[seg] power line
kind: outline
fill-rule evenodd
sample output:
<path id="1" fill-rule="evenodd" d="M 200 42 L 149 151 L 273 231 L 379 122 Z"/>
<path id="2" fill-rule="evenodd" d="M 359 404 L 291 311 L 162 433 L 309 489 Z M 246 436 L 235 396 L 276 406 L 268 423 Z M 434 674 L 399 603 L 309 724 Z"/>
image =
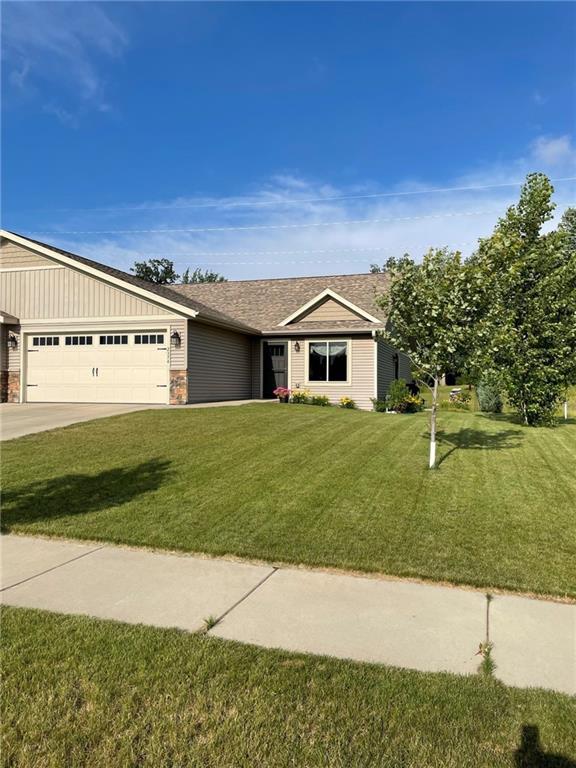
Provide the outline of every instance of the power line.
<path id="1" fill-rule="evenodd" d="M 290 224 L 215 227 L 181 228 L 131 229 L 101 230 L 77 230 L 73 231 L 61 230 L 31 230 L 29 234 L 74 235 L 128 234 L 173 233 L 182 233 L 236 231 L 270 230 L 350 225 L 382 223 L 396 221 L 406 221 L 467 216 L 488 215 L 498 215 L 502 211 L 469 211 L 467 212 L 449 212 L 414 216 L 390 217 L 371 219 L 343 220 L 339 221 Z"/>
<path id="2" fill-rule="evenodd" d="M 149 252 L 133 251 L 140 257 L 152 258 L 156 257 L 173 258 L 179 257 L 189 259 L 211 257 L 234 256 L 252 256 L 256 255 L 279 256 L 297 254 L 338 253 L 342 252 L 351 253 L 387 252 L 398 251 L 398 249 L 393 249 L 388 246 L 348 248 L 344 247 L 320 249 L 267 250 L 233 251 L 178 252 L 174 253 L 166 252 Z M 477 245 L 477 240 L 449 242 L 444 245 L 451 246 Z M 430 243 L 413 243 L 403 249 L 429 247 Z M 175 261 L 174 264 L 182 264 L 187 262 Z"/>
<path id="3" fill-rule="evenodd" d="M 500 188 L 505 188 L 521 186 L 525 180 L 494 184 L 461 186 L 403 191 L 361 194 L 357 195 L 340 195 L 309 198 L 262 200 L 251 200 L 247 199 L 233 200 L 224 197 L 219 200 L 200 203 L 170 204 L 145 204 L 129 206 L 120 206 L 81 208 L 26 209 L 47 212 L 76 212 L 97 211 L 110 212 L 171 210 L 217 208 L 257 207 L 291 205 L 365 199 L 371 199 L 469 191 L 479 191 Z M 576 177 L 551 178 L 550 182 L 559 183 L 576 181 Z"/>

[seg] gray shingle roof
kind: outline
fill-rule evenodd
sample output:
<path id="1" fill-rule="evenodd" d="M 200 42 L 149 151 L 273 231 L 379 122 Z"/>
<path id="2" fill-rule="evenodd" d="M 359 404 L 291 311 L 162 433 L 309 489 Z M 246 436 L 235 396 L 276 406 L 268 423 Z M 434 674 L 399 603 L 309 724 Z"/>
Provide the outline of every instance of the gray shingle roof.
<path id="1" fill-rule="evenodd" d="M 139 278 L 134 275 L 43 242 L 15 233 L 6 233 L 16 235 L 34 244 L 42 246 L 129 284 L 198 312 L 201 319 L 235 327 L 252 333 L 278 331 L 284 328 L 278 324 L 328 288 L 382 322 L 375 323 L 358 318 L 336 321 L 290 322 L 289 329 L 296 331 L 318 331 L 331 329 L 370 330 L 383 327 L 386 319 L 382 309 L 375 303 L 376 294 L 386 292 L 388 284 L 388 276 L 381 273 L 371 273 L 253 280 L 167 286 L 154 284 Z"/>
<path id="2" fill-rule="evenodd" d="M 214 308 L 226 312 L 241 321 L 265 331 L 279 329 L 278 324 L 323 291 L 328 288 L 385 323 L 385 317 L 382 310 L 375 303 L 375 294 L 384 292 L 388 284 L 387 276 L 380 273 L 362 274 L 236 281 L 172 286 L 172 290 L 183 296 L 200 300 Z M 353 320 L 348 322 L 329 323 L 333 327 L 354 327 L 361 321 Z M 380 327 L 374 323 L 366 322 L 367 329 Z M 289 325 L 294 330 L 303 325 L 296 322 Z M 307 322 L 306 326 L 312 329 L 312 322 Z"/>

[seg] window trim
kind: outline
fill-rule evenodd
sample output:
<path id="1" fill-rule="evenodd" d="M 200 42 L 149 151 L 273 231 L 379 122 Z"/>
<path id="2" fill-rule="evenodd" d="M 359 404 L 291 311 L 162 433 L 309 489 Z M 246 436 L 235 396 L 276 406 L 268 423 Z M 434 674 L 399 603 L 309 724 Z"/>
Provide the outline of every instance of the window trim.
<path id="1" fill-rule="evenodd" d="M 305 340 L 305 359 L 304 363 L 305 383 L 305 387 L 348 387 L 352 386 L 352 342 L 351 338 L 330 337 L 320 337 L 316 338 L 310 338 Z M 346 381 L 334 381 L 326 380 L 320 381 L 316 380 L 312 381 L 309 378 L 309 365 L 310 343 L 346 343 L 347 347 L 347 377 Z"/>

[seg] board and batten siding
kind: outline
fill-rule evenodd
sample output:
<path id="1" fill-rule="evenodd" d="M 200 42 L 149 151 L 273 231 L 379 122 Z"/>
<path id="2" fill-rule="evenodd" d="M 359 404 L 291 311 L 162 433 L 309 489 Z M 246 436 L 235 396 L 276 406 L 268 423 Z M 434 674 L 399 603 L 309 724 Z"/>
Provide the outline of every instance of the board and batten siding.
<path id="1" fill-rule="evenodd" d="M 321 304 L 317 306 L 304 316 L 298 319 L 298 322 L 336 321 L 347 320 L 358 320 L 360 316 L 333 299 L 327 299 Z"/>
<path id="2" fill-rule="evenodd" d="M 390 346 L 381 339 L 377 339 L 377 385 L 378 399 L 384 399 L 388 391 L 390 384 L 395 378 L 394 373 L 394 359 L 395 349 Z M 410 361 L 408 357 L 402 353 L 398 353 L 399 368 L 398 377 L 404 379 L 408 384 L 412 378 Z"/>
<path id="3" fill-rule="evenodd" d="M 35 254 L 27 249 L 19 247 L 19 268 L 2 266 L 0 278 L 0 308 L 22 320 L 60 318 L 117 317 L 167 315 L 167 310 L 153 303 L 141 299 L 123 290 L 46 259 L 39 263 Z M 0 253 L 15 254 L 15 249 L 3 241 Z"/>
<path id="4" fill-rule="evenodd" d="M 348 337 L 344 334 L 340 336 L 297 338 L 290 339 L 290 388 L 306 389 L 315 394 L 327 395 L 333 404 L 337 404 L 342 395 L 352 398 L 359 408 L 370 410 L 372 406 L 371 398 L 375 396 L 374 355 L 374 339 L 370 336 L 356 336 Z M 350 352 L 350 384 L 341 384 L 307 383 L 305 377 L 306 373 L 305 360 L 307 352 L 307 341 L 330 339 L 348 340 Z M 300 351 L 296 353 L 295 348 L 296 341 L 300 346 Z"/>
<path id="5" fill-rule="evenodd" d="M 253 346 L 251 337 L 240 333 L 190 320 L 188 324 L 188 400 L 193 403 L 252 398 L 252 352 Z"/>

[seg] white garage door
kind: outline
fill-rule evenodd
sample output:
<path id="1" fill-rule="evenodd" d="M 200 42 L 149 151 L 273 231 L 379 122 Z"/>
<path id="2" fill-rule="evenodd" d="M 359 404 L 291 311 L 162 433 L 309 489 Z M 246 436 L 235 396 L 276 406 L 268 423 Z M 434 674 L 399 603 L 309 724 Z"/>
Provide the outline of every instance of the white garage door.
<path id="1" fill-rule="evenodd" d="M 91 402 L 114 403 L 168 403 L 169 372 L 167 336 L 165 332 L 84 332 L 80 334 L 31 334 L 27 336 L 27 356 L 26 399 L 30 402 Z"/>

